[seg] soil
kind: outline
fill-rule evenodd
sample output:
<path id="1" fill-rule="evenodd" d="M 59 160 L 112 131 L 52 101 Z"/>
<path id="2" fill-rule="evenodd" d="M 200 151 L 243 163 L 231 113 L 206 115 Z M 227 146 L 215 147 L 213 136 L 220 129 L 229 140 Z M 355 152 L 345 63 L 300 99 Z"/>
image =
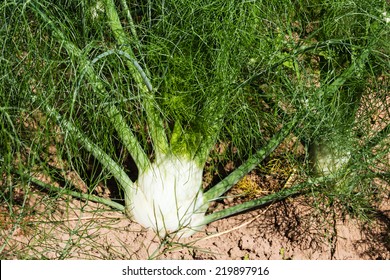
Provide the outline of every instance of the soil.
<path id="1" fill-rule="evenodd" d="M 220 259 L 279 260 L 283 259 L 306 260 L 331 259 L 340 260 L 363 259 L 390 259 L 390 208 L 389 197 L 383 199 L 372 222 L 362 222 L 346 216 L 339 215 L 335 209 L 320 210 L 313 207 L 313 199 L 302 196 L 276 203 L 260 209 L 221 220 L 208 225 L 204 230 L 187 239 L 176 240 L 172 238 L 159 239 L 152 231 L 145 230 L 139 225 L 131 221 L 119 212 L 115 212 L 99 204 L 74 200 L 59 199 L 53 204 L 41 197 L 33 202 L 41 204 L 49 203 L 42 207 L 39 216 L 36 208 L 33 215 L 24 215 L 18 226 L 3 217 L 0 233 L 1 244 L 6 244 L 1 254 L 1 259 L 183 259 L 191 260 L 198 259 Z"/>

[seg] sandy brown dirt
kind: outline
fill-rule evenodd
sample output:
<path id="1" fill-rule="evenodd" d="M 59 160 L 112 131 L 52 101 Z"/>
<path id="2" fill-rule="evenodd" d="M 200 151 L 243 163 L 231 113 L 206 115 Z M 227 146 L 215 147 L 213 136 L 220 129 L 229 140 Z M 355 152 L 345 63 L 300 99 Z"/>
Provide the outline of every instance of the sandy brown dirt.
<path id="1" fill-rule="evenodd" d="M 5 245 L 0 255 L 2 259 L 28 258 L 39 259 L 191 259 L 269 259 L 273 260 L 288 259 L 390 259 L 390 211 L 389 196 L 384 200 L 374 221 L 370 223 L 359 222 L 348 217 L 342 217 L 330 210 L 322 212 L 313 208 L 311 198 L 299 197 L 274 204 L 261 209 L 215 222 L 209 225 L 201 232 L 188 239 L 178 241 L 168 239 L 160 240 L 153 233 L 130 221 L 120 213 L 111 211 L 95 203 L 73 200 L 69 201 L 61 200 L 55 204 L 45 205 L 45 211 L 40 218 L 27 218 L 20 227 L 3 222 L 0 245 Z M 46 203 L 43 199 L 40 203 Z"/>

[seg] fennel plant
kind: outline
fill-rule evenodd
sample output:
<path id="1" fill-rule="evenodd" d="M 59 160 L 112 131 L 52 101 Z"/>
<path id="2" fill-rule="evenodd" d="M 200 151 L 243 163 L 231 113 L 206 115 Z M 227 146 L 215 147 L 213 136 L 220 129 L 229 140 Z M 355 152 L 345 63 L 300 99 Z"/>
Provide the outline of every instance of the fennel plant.
<path id="1" fill-rule="evenodd" d="M 98 201 L 122 211 L 146 228 L 153 228 L 161 237 L 171 234 L 185 237 L 197 232 L 207 223 L 303 192 L 323 182 L 335 169 L 319 162 L 323 150 L 336 148 L 330 143 L 339 136 L 348 138 L 362 98 L 347 86 L 358 70 L 375 56 L 380 60 L 372 64 L 371 77 L 377 77 L 376 64 L 386 68 L 383 51 L 378 51 L 377 46 L 384 41 L 378 37 L 389 27 L 367 11 L 368 27 L 344 41 L 336 31 L 330 24 L 315 30 L 301 27 L 305 42 L 285 43 L 284 36 L 292 36 L 292 19 L 302 11 L 304 20 L 311 14 L 302 6 L 304 1 L 296 1 L 297 7 L 275 1 L 271 4 L 260 1 L 123 1 L 104 0 L 51 2 L 50 1 L 4 1 L 0 10 L 5 22 L 1 32 L 4 63 L 10 70 L 10 92 L 13 97 L 24 96 L 24 111 L 39 115 L 52 130 L 23 139 L 29 144 L 29 154 L 55 177 L 60 177 L 65 169 L 75 169 L 87 179 L 91 188 L 88 194 L 69 188 L 66 193 L 80 198 Z M 290 188 L 213 213 L 207 213 L 209 202 L 219 199 L 244 176 L 254 169 L 281 144 L 292 130 L 309 149 L 318 176 Z M 206 189 L 202 187 L 203 172 L 215 145 L 221 141 L 230 141 L 237 150 L 242 164 L 216 184 Z M 97 181 L 108 180 L 112 177 L 123 193 L 124 205 L 92 194 Z M 321 58 L 331 55 L 333 46 L 345 48 L 347 60 L 337 53 L 324 65 L 314 66 L 302 61 L 302 56 Z M 53 142 L 68 165 L 59 167 L 51 165 L 47 156 L 42 156 Z M 50 190 L 60 190 L 34 177 L 29 167 L 16 171 L 17 175 Z M 332 167 L 348 162 L 354 151 L 341 148 L 342 154 L 331 155 Z M 309 76 L 319 71 L 319 87 L 307 86 L 304 76 Z M 388 126 L 370 138 L 380 144 L 388 135 Z M 61 139 L 54 141 L 59 127 Z M 88 161 L 94 164 L 87 170 Z"/>
<path id="2" fill-rule="evenodd" d="M 280 54 L 282 61 L 269 75 L 281 81 L 275 89 L 264 85 L 263 90 L 273 92 L 267 102 L 278 105 L 286 114 L 295 114 L 300 111 L 304 118 L 304 125 L 299 125 L 294 128 L 294 133 L 298 135 L 306 149 L 307 174 L 312 178 L 325 178 L 325 181 L 318 185 L 320 192 L 326 194 L 331 201 L 339 201 L 344 208 L 363 218 L 370 212 L 378 194 L 388 189 L 389 147 L 389 96 L 388 92 L 389 54 L 389 27 L 387 17 L 388 4 L 384 1 L 329 1 L 325 3 L 314 1 L 297 1 L 293 15 L 289 17 L 291 22 L 300 19 L 300 24 L 291 25 L 284 31 L 287 36 L 280 44 L 290 49 L 290 55 Z M 300 32 L 308 35 L 302 39 L 293 38 Z"/>

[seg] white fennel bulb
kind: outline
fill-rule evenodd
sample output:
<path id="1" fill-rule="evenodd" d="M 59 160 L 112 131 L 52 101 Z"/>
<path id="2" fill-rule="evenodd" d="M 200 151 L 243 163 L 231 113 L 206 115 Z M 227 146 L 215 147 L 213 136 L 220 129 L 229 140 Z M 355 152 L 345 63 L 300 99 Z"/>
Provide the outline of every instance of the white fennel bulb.
<path id="1" fill-rule="evenodd" d="M 146 228 L 153 228 L 162 238 L 168 233 L 174 233 L 181 237 L 187 237 L 200 230 L 203 226 L 204 218 L 207 207 L 203 198 L 203 193 L 201 189 L 203 169 L 196 162 L 182 158 L 169 155 L 154 163 L 146 170 L 139 175 L 136 185 L 133 201 L 132 215 L 134 220 Z"/>

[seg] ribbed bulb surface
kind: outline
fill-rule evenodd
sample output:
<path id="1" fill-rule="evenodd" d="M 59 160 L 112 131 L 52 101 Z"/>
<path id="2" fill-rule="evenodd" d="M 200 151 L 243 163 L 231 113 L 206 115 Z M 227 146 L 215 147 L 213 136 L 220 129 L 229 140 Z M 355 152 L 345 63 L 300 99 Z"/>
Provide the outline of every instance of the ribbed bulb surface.
<path id="1" fill-rule="evenodd" d="M 163 237 L 168 233 L 174 233 L 178 236 L 183 237 L 187 237 L 198 231 L 202 228 L 205 214 L 207 207 L 204 202 L 203 195 L 201 188 L 203 170 L 193 161 L 173 156 L 167 156 L 158 162 L 153 164 L 144 172 L 140 174 L 136 184 L 137 188 L 134 196 L 132 213 L 134 220 L 146 228 L 151 228 Z"/>

